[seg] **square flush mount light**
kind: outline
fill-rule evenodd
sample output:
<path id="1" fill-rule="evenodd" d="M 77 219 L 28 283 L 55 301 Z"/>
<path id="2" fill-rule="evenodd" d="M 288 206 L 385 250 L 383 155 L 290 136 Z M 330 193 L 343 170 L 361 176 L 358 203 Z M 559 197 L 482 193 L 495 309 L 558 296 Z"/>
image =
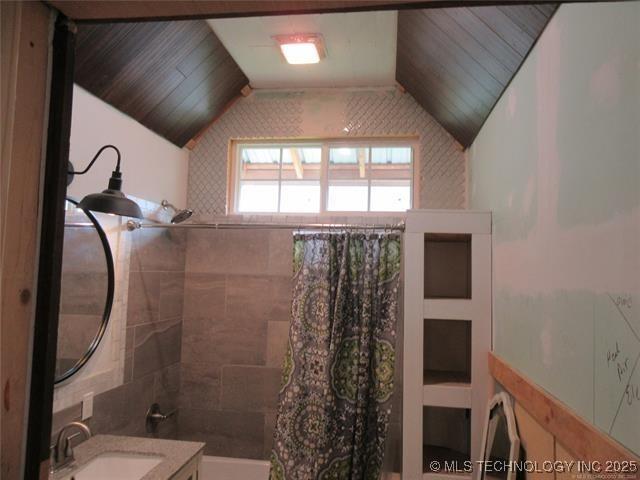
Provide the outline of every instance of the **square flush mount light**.
<path id="1" fill-rule="evenodd" d="M 271 37 L 276 40 L 285 59 L 290 64 L 297 65 L 318 63 L 326 54 L 322 37 L 320 34 L 295 34 L 293 35 L 278 35 Z"/>

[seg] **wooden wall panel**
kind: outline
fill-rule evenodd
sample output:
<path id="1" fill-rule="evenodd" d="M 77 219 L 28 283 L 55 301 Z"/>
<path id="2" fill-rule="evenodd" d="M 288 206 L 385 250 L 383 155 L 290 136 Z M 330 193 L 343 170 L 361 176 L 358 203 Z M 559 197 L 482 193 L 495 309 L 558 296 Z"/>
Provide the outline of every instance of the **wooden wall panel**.
<path id="1" fill-rule="evenodd" d="M 465 147 L 470 145 L 498 100 L 546 25 L 556 8 L 555 4 L 545 5 L 519 5 L 485 6 L 412 10 L 401 10 L 398 14 L 398 35 L 396 73 L 397 81 Z"/>
<path id="2" fill-rule="evenodd" d="M 593 425 L 580 417 L 564 404 L 545 391 L 493 353 L 489 353 L 489 366 L 492 377 L 505 388 L 518 404 L 547 432 L 555 438 L 556 442 L 562 444 L 570 455 L 580 460 L 602 462 L 620 460 L 632 460 L 640 463 L 640 458 Z M 626 478 L 638 478 L 640 474 L 636 473 Z"/>
<path id="3" fill-rule="evenodd" d="M 514 407 L 514 413 L 524 455 L 520 460 L 534 462 L 541 467 L 544 462 L 553 461 L 555 456 L 554 449 L 554 436 L 547 431 L 517 402 Z M 526 480 L 554 480 L 554 472 L 533 471 L 527 473 Z"/>
<path id="4" fill-rule="evenodd" d="M 249 81 L 204 20 L 164 22 L 80 25 L 77 39 L 75 80 L 79 85 L 175 144 L 182 147 L 218 114 Z"/>
<path id="5" fill-rule="evenodd" d="M 578 461 L 573 455 L 572 456 L 569 452 L 562 444 L 556 441 L 555 444 L 555 461 L 565 462 L 565 464 Z M 576 480 L 577 467 L 573 467 L 564 471 L 560 471 L 556 472 L 556 480 Z"/>
<path id="6" fill-rule="evenodd" d="M 40 201 L 40 192 L 47 97 L 50 9 L 40 2 L 0 2 L 0 14 L 2 25 L 2 65 L 0 82 L 2 86 L 2 116 L 1 197 L 2 211 L 0 227 L 0 329 L 1 381 L 2 389 L 1 404 L 0 477 L 4 479 L 20 479 L 26 430 L 24 422 L 26 407 L 28 403 L 26 382 L 29 376 L 30 349 L 29 345 L 34 319 Z"/>

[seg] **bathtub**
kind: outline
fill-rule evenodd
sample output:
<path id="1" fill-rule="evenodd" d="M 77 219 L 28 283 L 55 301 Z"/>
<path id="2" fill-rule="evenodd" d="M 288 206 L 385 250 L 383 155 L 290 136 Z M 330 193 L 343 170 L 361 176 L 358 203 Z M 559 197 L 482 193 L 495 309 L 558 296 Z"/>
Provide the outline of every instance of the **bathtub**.
<path id="1" fill-rule="evenodd" d="M 269 462 L 258 460 L 209 456 L 203 456 L 202 465 L 198 480 L 268 480 L 269 474 Z M 380 480 L 401 480 L 400 473 L 383 473 Z"/>
<path id="2" fill-rule="evenodd" d="M 258 460 L 209 456 L 203 456 L 201 469 L 198 480 L 267 480 L 269 476 L 269 462 Z"/>

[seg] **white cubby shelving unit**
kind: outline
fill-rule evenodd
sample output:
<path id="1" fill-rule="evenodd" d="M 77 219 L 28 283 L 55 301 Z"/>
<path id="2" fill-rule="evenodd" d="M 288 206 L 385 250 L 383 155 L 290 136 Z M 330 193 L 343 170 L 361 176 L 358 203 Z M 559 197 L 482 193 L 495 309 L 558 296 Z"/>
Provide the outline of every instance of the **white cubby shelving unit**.
<path id="1" fill-rule="evenodd" d="M 405 281 L 404 294 L 403 407 L 403 440 L 402 479 L 407 480 L 438 480 L 470 478 L 471 474 L 430 471 L 430 461 L 457 461 L 461 469 L 465 460 L 479 460 L 485 412 L 492 388 L 488 370 L 488 353 L 491 349 L 491 213 L 457 210 L 412 210 L 407 213 L 404 246 Z"/>

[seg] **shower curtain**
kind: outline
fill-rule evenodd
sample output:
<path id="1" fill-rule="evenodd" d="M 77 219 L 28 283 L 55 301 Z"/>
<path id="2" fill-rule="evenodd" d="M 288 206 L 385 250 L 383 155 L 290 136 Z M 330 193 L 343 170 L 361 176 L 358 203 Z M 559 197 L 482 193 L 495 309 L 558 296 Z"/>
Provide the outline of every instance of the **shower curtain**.
<path id="1" fill-rule="evenodd" d="M 294 235 L 294 280 L 291 324 L 288 347 L 284 363 L 282 384 L 271 459 L 270 480 L 379 480 L 386 434 L 390 416 L 393 387 L 399 278 L 401 261 L 401 240 L 399 234 L 346 232 L 341 233 L 299 234 Z"/>

